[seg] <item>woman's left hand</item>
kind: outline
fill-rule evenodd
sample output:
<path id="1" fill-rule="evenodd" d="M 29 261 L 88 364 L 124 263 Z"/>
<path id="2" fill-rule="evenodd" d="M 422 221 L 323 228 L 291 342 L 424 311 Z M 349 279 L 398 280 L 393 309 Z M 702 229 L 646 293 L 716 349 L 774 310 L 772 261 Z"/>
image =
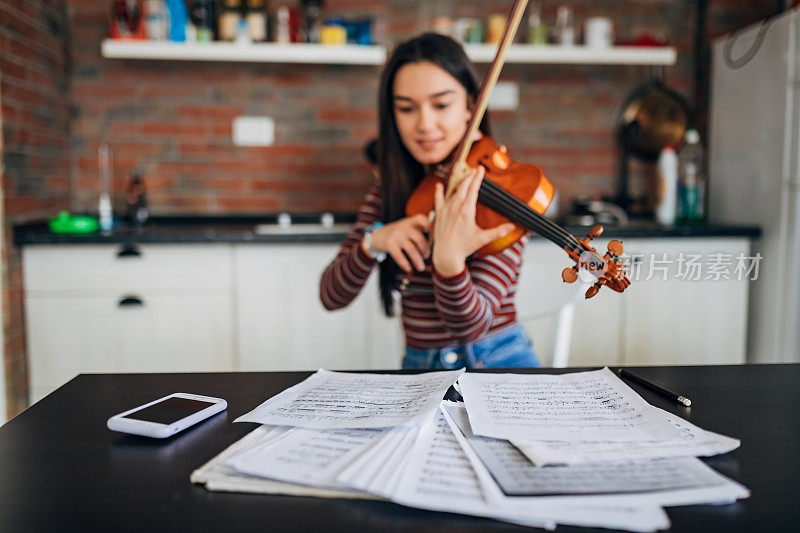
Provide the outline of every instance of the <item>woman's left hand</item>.
<path id="1" fill-rule="evenodd" d="M 445 200 L 443 184 L 437 182 L 435 193 L 435 218 L 433 228 L 433 266 L 440 275 L 448 277 L 457 275 L 465 269 L 466 258 L 485 245 L 507 234 L 514 229 L 513 223 L 505 223 L 490 229 L 480 229 L 475 220 L 478 192 L 485 172 L 483 166 L 479 166 L 457 186 L 451 197 Z"/>

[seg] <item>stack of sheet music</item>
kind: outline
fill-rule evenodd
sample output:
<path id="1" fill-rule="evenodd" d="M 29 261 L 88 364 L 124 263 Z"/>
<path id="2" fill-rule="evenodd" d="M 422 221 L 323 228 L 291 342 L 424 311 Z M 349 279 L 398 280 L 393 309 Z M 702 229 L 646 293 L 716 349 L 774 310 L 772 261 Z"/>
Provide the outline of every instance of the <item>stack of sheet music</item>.
<path id="1" fill-rule="evenodd" d="M 703 430 L 644 401 L 608 369 L 560 375 L 504 374 L 463 374 L 463 370 L 412 375 L 358 374 L 319 371 L 303 382 L 270 399 L 237 420 L 264 424 L 192 474 L 192 481 L 220 490 L 359 498 L 382 498 L 413 507 L 489 517 L 520 524 L 550 528 L 560 524 L 651 531 L 670 527 L 664 506 L 731 502 L 750 495 L 746 488 L 712 470 L 696 457 L 729 452 L 740 445 L 737 440 Z M 440 402 L 446 391 L 457 380 L 465 403 Z"/>

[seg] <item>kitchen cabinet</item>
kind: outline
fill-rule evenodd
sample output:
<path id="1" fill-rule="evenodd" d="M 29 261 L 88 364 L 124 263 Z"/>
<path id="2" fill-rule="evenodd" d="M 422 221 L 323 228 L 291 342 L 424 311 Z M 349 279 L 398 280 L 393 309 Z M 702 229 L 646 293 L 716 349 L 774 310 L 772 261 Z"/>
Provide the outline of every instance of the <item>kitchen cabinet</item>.
<path id="1" fill-rule="evenodd" d="M 31 399 L 35 401 L 80 372 L 256 371 L 334 369 L 395 369 L 401 364 L 404 343 L 399 319 L 384 317 L 379 300 L 376 271 L 356 299 L 345 309 L 329 312 L 322 307 L 318 295 L 320 274 L 337 253 L 338 243 L 243 243 L 112 245 L 27 245 L 23 247 L 27 338 L 30 361 Z M 622 295 L 606 289 L 590 300 L 583 299 L 584 286 L 560 283 L 560 271 L 570 264 L 563 251 L 548 241 L 533 238 L 527 246 L 517 296 L 519 319 L 534 337 L 534 349 L 544 365 L 550 365 L 555 325 L 554 315 L 546 315 L 570 298 L 576 303 L 569 366 L 740 363 L 745 359 L 748 280 L 709 278 L 705 269 L 698 280 L 680 280 L 678 259 L 682 254 L 702 256 L 706 268 L 716 253 L 734 260 L 750 252 L 749 237 L 627 238 L 624 243 L 633 284 Z M 608 240 L 598 239 L 595 246 L 603 252 Z"/>
<path id="2" fill-rule="evenodd" d="M 653 241 L 632 239 L 626 243 L 632 256 L 642 258 L 637 264 L 639 280 L 626 293 L 624 317 L 625 323 L 624 349 L 622 363 L 629 365 L 724 364 L 745 363 L 748 296 L 749 281 L 745 275 L 740 279 L 736 272 L 738 256 L 748 257 L 750 253 L 749 239 L 664 239 Z M 686 264 L 688 257 L 701 257 L 701 269 L 696 277 Z M 682 254 L 684 258 L 683 265 L 679 260 Z"/>
<path id="3" fill-rule="evenodd" d="M 235 258 L 237 286 L 237 339 L 241 370 L 312 370 L 322 367 L 333 369 L 399 368 L 402 342 L 396 320 L 385 319 L 380 312 L 375 274 L 352 303 L 345 308 L 333 312 L 325 310 L 319 299 L 319 284 L 321 273 L 334 258 L 339 246 L 334 244 L 278 244 L 274 245 L 237 245 Z"/>
<path id="4" fill-rule="evenodd" d="M 25 281 L 26 331 L 29 359 L 31 400 L 36 401 L 79 373 L 116 372 L 221 371 L 234 370 L 233 357 L 231 278 L 231 248 L 227 245 L 130 245 L 28 246 L 22 249 Z"/>
<path id="5" fill-rule="evenodd" d="M 604 288 L 594 298 L 586 300 L 578 293 L 576 300 L 569 366 L 700 364 L 736 364 L 745 362 L 747 312 L 749 283 L 745 275 L 741 280 L 736 273 L 737 257 L 750 255 L 750 240 L 746 238 L 660 238 L 656 239 L 626 239 L 624 243 L 631 284 L 622 295 Z M 552 284 L 547 288 L 538 288 L 544 280 L 560 280 L 560 271 L 568 265 L 566 254 L 548 242 L 534 240 L 527 246 L 517 299 L 520 320 L 533 335 L 535 351 L 545 365 L 550 364 L 555 325 L 554 317 L 531 318 L 531 314 L 543 307 L 534 301 L 539 293 L 556 304 L 565 301 L 582 288 L 576 284 Z M 609 239 L 599 239 L 593 243 L 603 253 Z"/>

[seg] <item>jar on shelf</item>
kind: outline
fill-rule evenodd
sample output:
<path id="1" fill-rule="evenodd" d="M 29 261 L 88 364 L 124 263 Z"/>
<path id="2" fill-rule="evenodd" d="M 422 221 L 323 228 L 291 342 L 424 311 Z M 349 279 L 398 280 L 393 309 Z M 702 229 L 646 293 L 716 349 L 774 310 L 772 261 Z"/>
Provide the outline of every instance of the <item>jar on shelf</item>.
<path id="1" fill-rule="evenodd" d="M 251 42 L 263 42 L 267 40 L 267 23 L 266 0 L 246 0 L 245 18 Z"/>
<path id="2" fill-rule="evenodd" d="M 501 40 L 505 31 L 507 23 L 507 16 L 498 13 L 490 15 L 487 21 L 486 32 L 486 43 L 491 44 L 498 44 Z"/>
<path id="3" fill-rule="evenodd" d="M 227 41 L 232 42 L 236 40 L 240 23 L 242 19 L 242 0 L 222 0 L 219 12 L 218 21 L 218 39 L 222 41 Z"/>

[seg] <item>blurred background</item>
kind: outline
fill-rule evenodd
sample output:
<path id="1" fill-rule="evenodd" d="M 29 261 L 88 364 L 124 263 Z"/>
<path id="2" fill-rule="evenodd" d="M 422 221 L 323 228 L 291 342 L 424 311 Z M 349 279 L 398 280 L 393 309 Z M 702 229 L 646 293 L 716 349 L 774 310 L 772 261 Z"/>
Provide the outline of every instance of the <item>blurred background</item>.
<path id="1" fill-rule="evenodd" d="M 486 70 L 512 1 L 429 0 L 219 1 L 0 0 L 0 77 L 3 357 L 5 412 L 11 417 L 79 372 L 398 368 L 402 341 L 397 323 L 380 317 L 376 288 L 371 284 L 348 311 L 324 314 L 316 296 L 319 273 L 334 255 L 373 176 L 363 149 L 377 134 L 376 94 L 382 63 L 394 44 L 424 31 L 441 31 L 462 40 L 481 74 Z M 796 306 L 796 297 L 777 305 L 771 295 L 789 290 L 772 283 L 755 296 L 753 270 L 761 244 L 786 240 L 787 217 L 764 220 L 739 204 L 755 198 L 750 173 L 731 183 L 715 177 L 715 157 L 727 176 L 741 168 L 742 147 L 770 141 L 770 131 L 786 132 L 787 108 L 777 107 L 762 128 L 747 131 L 756 118 L 736 115 L 756 89 L 721 74 L 715 88 L 712 47 L 755 22 L 732 55 L 741 61 L 765 39 L 764 21 L 792 15 L 790 2 L 714 0 L 553 1 L 531 2 L 490 108 L 495 137 L 515 159 L 539 165 L 559 191 L 554 215 L 581 238 L 596 221 L 608 225 L 605 237 L 624 239 L 633 282 L 629 295 L 603 294 L 585 303 L 560 284 L 567 255 L 541 237 L 530 241 L 520 299 L 521 311 L 546 366 L 561 349 L 569 365 L 730 363 L 797 360 L 796 343 L 769 344 L 787 334 L 753 322 L 769 305 Z M 793 50 L 776 40 L 779 61 L 761 68 L 794 76 Z M 717 131 L 739 132 L 720 144 L 713 136 L 716 93 L 730 94 Z M 785 246 L 776 244 L 762 264 L 790 265 Z M 788 144 L 785 150 L 768 156 L 785 179 Z M 796 22 L 789 18 L 777 40 L 795 39 Z M 764 101 L 786 98 L 786 89 Z M 787 278 L 792 269 L 769 274 Z"/>

